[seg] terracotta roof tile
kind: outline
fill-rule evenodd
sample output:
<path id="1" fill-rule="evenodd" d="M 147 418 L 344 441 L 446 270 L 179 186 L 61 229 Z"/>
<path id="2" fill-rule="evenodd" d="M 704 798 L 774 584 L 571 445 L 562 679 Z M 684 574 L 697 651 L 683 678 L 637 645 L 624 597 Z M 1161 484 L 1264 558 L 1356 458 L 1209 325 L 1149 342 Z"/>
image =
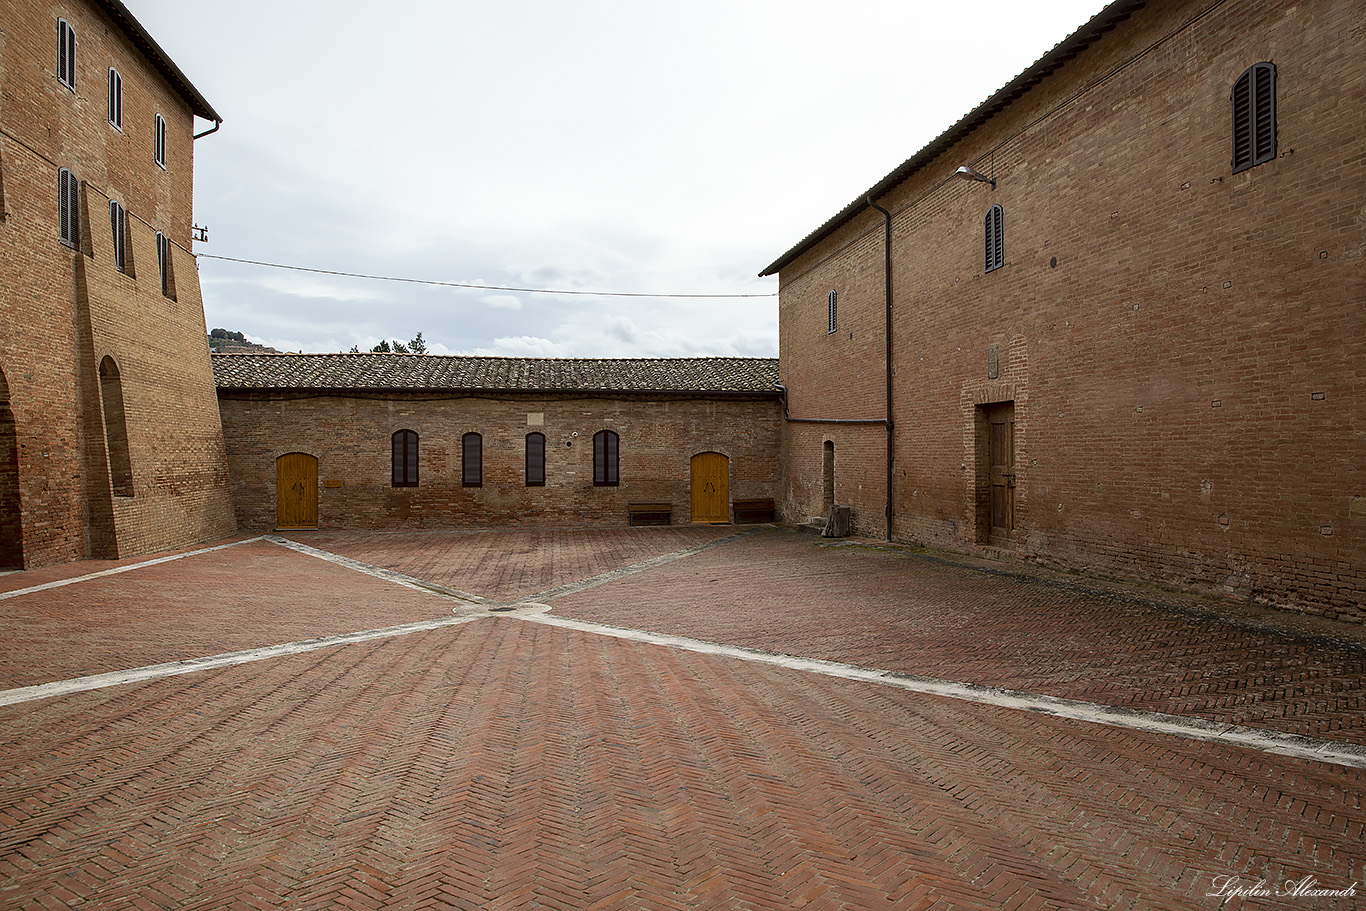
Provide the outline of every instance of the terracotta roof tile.
<path id="1" fill-rule="evenodd" d="M 621 392 L 777 393 L 778 360 L 769 358 L 712 357 L 644 359 L 564 359 L 363 353 L 359 354 L 213 354 L 212 359 L 217 388 L 221 390 L 381 390 L 445 391 L 449 390 L 541 392 L 564 391 Z"/>

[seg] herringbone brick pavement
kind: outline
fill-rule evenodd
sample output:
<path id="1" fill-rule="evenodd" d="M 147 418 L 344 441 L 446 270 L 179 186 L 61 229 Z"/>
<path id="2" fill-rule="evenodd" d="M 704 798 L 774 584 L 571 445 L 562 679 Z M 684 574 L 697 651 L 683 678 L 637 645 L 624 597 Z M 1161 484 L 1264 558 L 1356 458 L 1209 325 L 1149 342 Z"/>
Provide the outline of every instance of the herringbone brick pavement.
<path id="1" fill-rule="evenodd" d="M 450 615 L 450 600 L 367 576 L 263 541 L 250 542 L 100 579 L 0 599 L 0 689 L 380 627 Z M 8 592 L 77 574 L 68 566 L 63 572 L 17 573 L 4 577 Z M 85 571 L 106 569 L 110 564 L 99 561 Z"/>
<path id="2" fill-rule="evenodd" d="M 1346 884 L 1363 872 L 1360 772 L 925 697 L 505 619 L 491 618 L 471 625 L 130 688 L 117 688 L 0 712 L 6 736 L 0 755 L 0 903 L 7 907 L 192 908 L 962 908 L 1218 908 L 1206 895 L 1215 876 L 1233 874 L 1279 882 L 1312 874 L 1321 882 Z"/>
<path id="3" fill-rule="evenodd" d="M 1168 607 L 1141 596 L 964 567 L 904 552 L 859 546 L 828 547 L 811 536 L 771 530 L 651 571 L 555 600 L 558 615 L 724 643 L 1139 709 L 1172 713 L 1356 743 L 1366 743 L 1366 649 L 1359 634 L 1354 641 L 1273 629 L 1212 614 Z"/>
<path id="4" fill-rule="evenodd" d="M 0 908 L 293 909 L 1072 909 L 1359 908 L 1358 896 L 1211 896 L 1232 876 L 1244 887 L 1314 879 L 1320 888 L 1361 888 L 1366 876 L 1366 775 L 1361 770 L 938 697 L 532 622 L 494 613 L 457 626 L 0 707 Z M 923 673 L 1133 705 L 1216 713 L 1256 705 L 1263 725 L 1357 732 L 1314 688 L 1330 679 L 1341 705 L 1358 705 L 1365 678 L 1349 643 L 1288 637 L 1080 590 L 962 569 L 869 548 L 829 548 L 776 531 L 761 532 L 552 599 L 553 612 L 882 667 L 900 661 Z M 275 642 L 429 617 L 453 603 L 262 541 L 64 588 L 66 609 L 104 621 L 53 626 L 62 607 L 25 595 L 0 602 L 0 664 L 39 679 L 44 654 L 67 676 L 64 649 L 91 650 L 75 664 L 128 666 L 179 651 Z M 486 548 L 485 565 L 431 580 L 484 595 L 472 581 L 493 580 L 499 601 L 562 585 L 573 573 Z M 635 531 L 640 558 L 720 539 Z M 637 559 L 609 534 L 599 556 L 575 557 L 590 577 Z M 1179 663 L 1194 662 L 1210 691 L 1181 692 Z M 209 597 L 230 579 L 259 581 L 221 605 Z M 7 635 L 31 621 L 63 638 L 44 647 L 41 634 Z M 460 551 L 454 535 L 423 558 Z"/>
<path id="5" fill-rule="evenodd" d="M 496 601 L 509 601 L 634 564 L 648 559 L 733 535 L 738 529 L 726 526 L 670 526 L 664 527 L 592 529 L 498 529 L 463 532 L 289 533 L 292 540 Z"/>

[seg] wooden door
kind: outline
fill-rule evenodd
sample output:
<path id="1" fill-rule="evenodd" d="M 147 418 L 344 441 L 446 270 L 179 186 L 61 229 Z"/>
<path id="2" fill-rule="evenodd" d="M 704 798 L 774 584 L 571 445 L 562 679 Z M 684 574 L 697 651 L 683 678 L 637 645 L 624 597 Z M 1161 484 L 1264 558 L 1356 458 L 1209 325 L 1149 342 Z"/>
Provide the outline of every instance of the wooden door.
<path id="1" fill-rule="evenodd" d="M 281 529 L 316 528 L 318 524 L 318 460 L 313 456 L 302 453 L 288 453 L 277 458 L 277 527 Z"/>
<path id="2" fill-rule="evenodd" d="M 704 452 L 693 456 L 691 462 L 691 514 L 693 523 L 725 524 L 729 522 L 728 459 L 724 454 L 713 452 Z"/>
<path id="3" fill-rule="evenodd" d="M 1014 425 L 1014 403 L 1004 403 L 987 408 L 988 440 L 990 534 L 989 539 L 991 544 L 1005 544 L 1009 542 L 1014 526 L 1014 492 L 1015 486 L 1013 429 Z"/>

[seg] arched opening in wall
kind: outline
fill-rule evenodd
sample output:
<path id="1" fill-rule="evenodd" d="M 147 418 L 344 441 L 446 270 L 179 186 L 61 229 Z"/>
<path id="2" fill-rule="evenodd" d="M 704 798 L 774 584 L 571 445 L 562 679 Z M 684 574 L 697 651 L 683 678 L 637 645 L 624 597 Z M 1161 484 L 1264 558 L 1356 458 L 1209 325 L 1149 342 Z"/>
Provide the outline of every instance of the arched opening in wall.
<path id="1" fill-rule="evenodd" d="M 696 523 L 725 524 L 729 523 L 728 457 L 721 453 L 704 451 L 693 456 L 691 460 L 691 522 Z"/>
<path id="2" fill-rule="evenodd" d="M 277 458 L 277 529 L 317 528 L 318 524 L 318 459 L 312 455 L 296 452 L 282 455 Z"/>
<path id="3" fill-rule="evenodd" d="M 111 486 L 113 494 L 120 497 L 133 497 L 134 491 L 124 401 L 121 385 L 121 375 L 116 363 L 110 356 L 104 356 L 99 368 L 100 385 Z"/>
<path id="4" fill-rule="evenodd" d="M 23 568 L 23 547 L 21 503 L 19 487 L 19 469 L 16 425 L 11 407 L 7 380 L 0 370 L 0 569 Z"/>
<path id="5" fill-rule="evenodd" d="M 823 448 L 823 465 L 822 469 L 823 491 L 822 514 L 828 516 L 835 502 L 835 445 L 833 441 L 825 440 Z"/>

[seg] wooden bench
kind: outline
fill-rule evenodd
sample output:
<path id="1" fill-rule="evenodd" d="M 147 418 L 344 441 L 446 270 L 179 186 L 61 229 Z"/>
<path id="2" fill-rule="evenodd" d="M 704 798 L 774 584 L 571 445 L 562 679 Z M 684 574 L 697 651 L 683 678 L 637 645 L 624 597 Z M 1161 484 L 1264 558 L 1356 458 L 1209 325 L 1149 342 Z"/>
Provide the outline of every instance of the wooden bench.
<path id="1" fill-rule="evenodd" d="M 775 517 L 775 504 L 772 498 L 758 498 L 756 499 L 738 499 L 733 502 L 734 516 L 734 523 L 739 524 L 748 524 L 773 522 Z"/>
<path id="2" fill-rule="evenodd" d="M 648 526 L 671 525 L 672 504 L 665 502 L 656 502 L 652 503 L 628 503 L 629 526 Z"/>

